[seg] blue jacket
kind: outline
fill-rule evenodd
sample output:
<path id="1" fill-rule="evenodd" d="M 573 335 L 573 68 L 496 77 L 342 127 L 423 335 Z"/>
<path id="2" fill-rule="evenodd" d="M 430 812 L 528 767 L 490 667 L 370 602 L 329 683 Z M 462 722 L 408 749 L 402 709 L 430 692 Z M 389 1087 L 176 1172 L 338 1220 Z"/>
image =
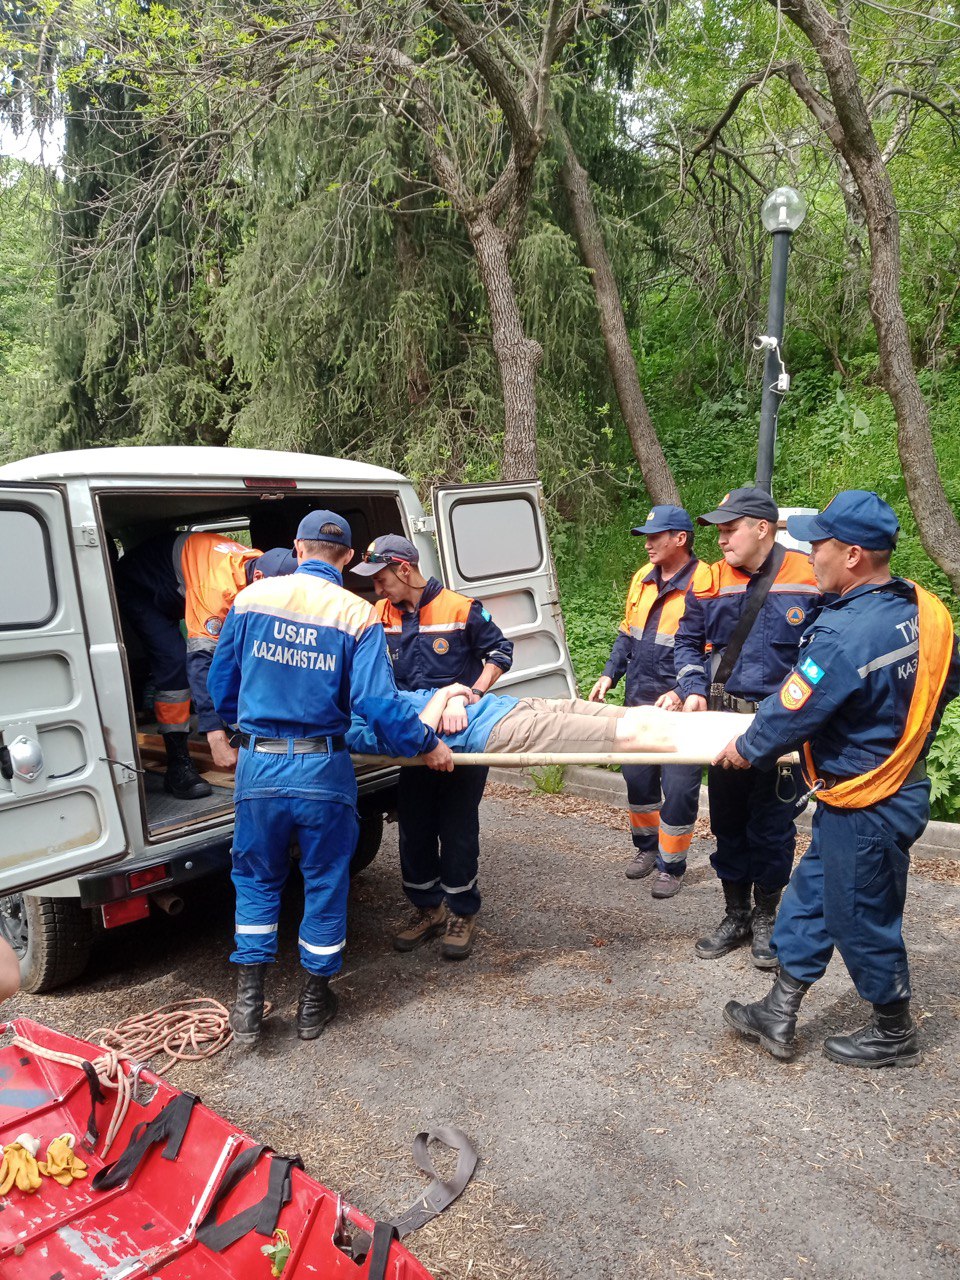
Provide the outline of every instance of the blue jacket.
<path id="1" fill-rule="evenodd" d="M 492 729 L 518 705 L 518 699 L 507 695 L 497 695 L 489 693 L 477 702 L 467 706 L 466 711 L 468 723 L 466 728 L 457 733 L 443 735 L 443 741 L 455 752 L 484 752 Z M 360 717 L 355 714 L 347 735 L 347 744 L 350 751 L 356 754 L 381 754 L 383 749 L 376 735 Z M 436 691 L 431 690 L 402 691 L 399 696 L 410 704 L 419 714 Z"/>
<path id="2" fill-rule="evenodd" d="M 486 663 L 493 663 L 508 672 L 512 664 L 513 644 L 504 635 L 480 602 L 444 588 L 436 578 L 429 578 L 421 596 L 418 608 L 412 611 L 402 611 L 387 601 L 378 601 L 377 609 L 385 631 L 398 687 L 404 690 L 435 688 L 451 683 L 474 684 Z"/>
<path id="3" fill-rule="evenodd" d="M 737 742 L 738 751 L 755 766 L 770 767 L 779 755 L 809 740 L 817 771 L 843 779 L 865 773 L 889 757 L 902 737 L 914 688 L 918 653 L 916 592 L 904 579 L 895 578 L 885 585 L 864 585 L 825 605 L 812 625 L 805 630 L 796 666 L 779 691 L 763 701 L 752 725 Z M 949 673 L 921 759 L 926 754 L 946 706 L 960 691 L 960 663 L 955 642 Z"/>
<path id="4" fill-rule="evenodd" d="M 693 556 L 688 563 L 671 578 L 664 582 L 659 566 L 646 565 L 634 575 L 627 596 L 624 618 L 602 674 L 612 680 L 614 687 L 626 672 L 625 705 L 632 706 L 650 704 L 663 694 L 677 688 L 674 652 L 677 629 L 685 607 L 685 592 L 694 579 L 703 587 L 710 581 L 710 569 Z"/>
<path id="5" fill-rule="evenodd" d="M 806 556 L 788 550 L 725 686 L 728 694 L 757 702 L 777 690 L 795 662 L 801 635 L 818 611 L 822 599 Z M 687 592 L 686 607 L 678 628 L 675 645 L 677 681 L 683 698 L 696 694 L 707 698 L 712 676 L 735 629 L 757 575 L 732 567 L 722 560 L 710 566 L 711 582 L 703 589 L 694 582 Z"/>
<path id="6" fill-rule="evenodd" d="M 208 688 L 221 719 L 248 733 L 265 737 L 300 738 L 344 735 L 350 725 L 352 708 L 358 712 L 394 756 L 411 756 L 434 749 L 439 739 L 418 719 L 415 709 L 400 699 L 387 656 L 383 633 L 372 606 L 343 588 L 340 572 L 322 560 L 305 561 L 293 575 L 261 579 L 240 592 L 227 616 L 209 672 Z M 338 777 L 337 789 L 348 799 L 355 795 L 355 777 L 346 751 L 312 758 Z"/>

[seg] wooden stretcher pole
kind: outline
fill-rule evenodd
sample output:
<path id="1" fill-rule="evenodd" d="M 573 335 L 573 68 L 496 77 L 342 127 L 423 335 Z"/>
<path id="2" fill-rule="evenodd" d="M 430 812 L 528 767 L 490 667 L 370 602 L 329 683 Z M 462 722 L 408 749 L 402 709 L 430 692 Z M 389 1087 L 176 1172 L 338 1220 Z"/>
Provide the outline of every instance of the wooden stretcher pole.
<path id="1" fill-rule="evenodd" d="M 687 765 L 708 765 L 711 759 L 687 753 L 616 752 L 604 753 L 554 753 L 550 752 L 472 753 L 453 753 L 454 766 L 463 765 L 493 766 L 507 768 L 540 767 L 554 765 L 663 765 L 670 764 Z M 351 760 L 358 766 L 402 767 L 423 766 L 423 757 L 399 758 L 377 755 L 352 755 Z M 798 754 L 793 753 L 780 759 L 779 764 L 799 764 Z"/>

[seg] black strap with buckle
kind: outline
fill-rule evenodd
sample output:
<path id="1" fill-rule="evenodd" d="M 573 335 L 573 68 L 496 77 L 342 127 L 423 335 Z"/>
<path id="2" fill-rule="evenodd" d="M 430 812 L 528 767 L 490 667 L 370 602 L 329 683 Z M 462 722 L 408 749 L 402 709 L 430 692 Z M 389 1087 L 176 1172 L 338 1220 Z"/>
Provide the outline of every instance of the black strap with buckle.
<path id="1" fill-rule="evenodd" d="M 725 686 L 740 656 L 744 644 L 750 633 L 785 557 L 785 549 L 780 543 L 775 543 L 763 566 L 759 570 L 750 590 L 736 627 L 722 652 L 718 666 L 712 678 L 708 703 L 709 710 L 735 709 L 724 706 Z"/>

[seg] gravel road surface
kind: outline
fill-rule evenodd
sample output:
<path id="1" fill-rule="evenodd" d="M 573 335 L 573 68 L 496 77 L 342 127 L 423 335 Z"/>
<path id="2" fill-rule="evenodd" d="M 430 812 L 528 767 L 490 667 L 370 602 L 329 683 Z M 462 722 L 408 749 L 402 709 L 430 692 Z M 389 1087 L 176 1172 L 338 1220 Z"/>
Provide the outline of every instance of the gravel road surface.
<path id="1" fill-rule="evenodd" d="M 282 962 L 271 976 L 268 995 L 277 1005 L 259 1050 L 176 1067 L 169 1077 L 278 1150 L 301 1152 L 311 1173 L 372 1215 L 392 1215 L 410 1204 L 424 1184 L 408 1153 L 414 1133 L 430 1123 L 450 1122 L 468 1131 L 482 1156 L 474 1180 L 454 1207 L 407 1241 L 440 1280 L 580 1280 L 657 1277 L 741 1280 L 960 1277 L 960 878 L 956 864 L 926 863 L 911 880 L 906 927 L 925 1053 L 918 1069 L 862 1073 L 830 1064 L 819 1051 L 823 1037 L 859 1026 L 866 1014 L 838 958 L 804 1004 L 800 1052 L 792 1064 L 779 1064 L 723 1028 L 719 1012 L 728 997 L 759 998 L 770 984 L 741 951 L 714 963 L 695 959 L 692 941 L 722 915 L 720 891 L 706 860 L 710 844 L 698 839 L 684 890 L 670 902 L 653 902 L 648 883 L 627 881 L 621 872 L 628 850 L 621 812 L 571 797 L 546 797 L 493 785 L 484 804 L 483 910 L 477 950 L 465 963 L 441 962 L 434 943 L 406 957 L 391 949 L 389 931 L 404 918 L 393 826 L 378 860 L 353 886 L 340 1016 L 314 1044 L 297 1042 L 292 1024 L 299 984 L 295 955 L 298 896 L 291 881 L 281 933 Z M 16 997 L 12 1009 L 78 1035 L 177 999 L 208 995 L 230 1003 L 233 984 L 228 963 L 232 915 L 229 885 L 218 883 L 195 895 L 182 915 L 128 927 L 105 938 L 83 982 L 47 997 Z"/>

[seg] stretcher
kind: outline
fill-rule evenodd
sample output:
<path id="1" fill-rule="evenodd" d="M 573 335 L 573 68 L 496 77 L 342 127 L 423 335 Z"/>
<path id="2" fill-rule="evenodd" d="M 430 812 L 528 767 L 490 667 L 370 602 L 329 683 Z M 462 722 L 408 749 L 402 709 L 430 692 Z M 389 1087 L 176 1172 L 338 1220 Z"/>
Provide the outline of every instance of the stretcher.
<path id="1" fill-rule="evenodd" d="M 41 1159 L 50 1141 L 65 1133 L 76 1134 L 75 1152 L 87 1166 L 85 1175 L 67 1185 L 45 1176 L 32 1194 L 14 1187 L 0 1201 L 0 1278 L 8 1280 L 249 1280 L 279 1275 L 290 1280 L 431 1280 L 430 1273 L 388 1231 L 303 1172 L 298 1157 L 283 1157 L 262 1146 L 196 1098 L 124 1059 L 105 1062 L 104 1048 L 61 1034 L 26 1018 L 0 1025 L 0 1144 L 5 1148 L 25 1132 L 39 1138 Z M 120 1088 L 106 1087 L 104 1077 L 112 1070 Z"/>

